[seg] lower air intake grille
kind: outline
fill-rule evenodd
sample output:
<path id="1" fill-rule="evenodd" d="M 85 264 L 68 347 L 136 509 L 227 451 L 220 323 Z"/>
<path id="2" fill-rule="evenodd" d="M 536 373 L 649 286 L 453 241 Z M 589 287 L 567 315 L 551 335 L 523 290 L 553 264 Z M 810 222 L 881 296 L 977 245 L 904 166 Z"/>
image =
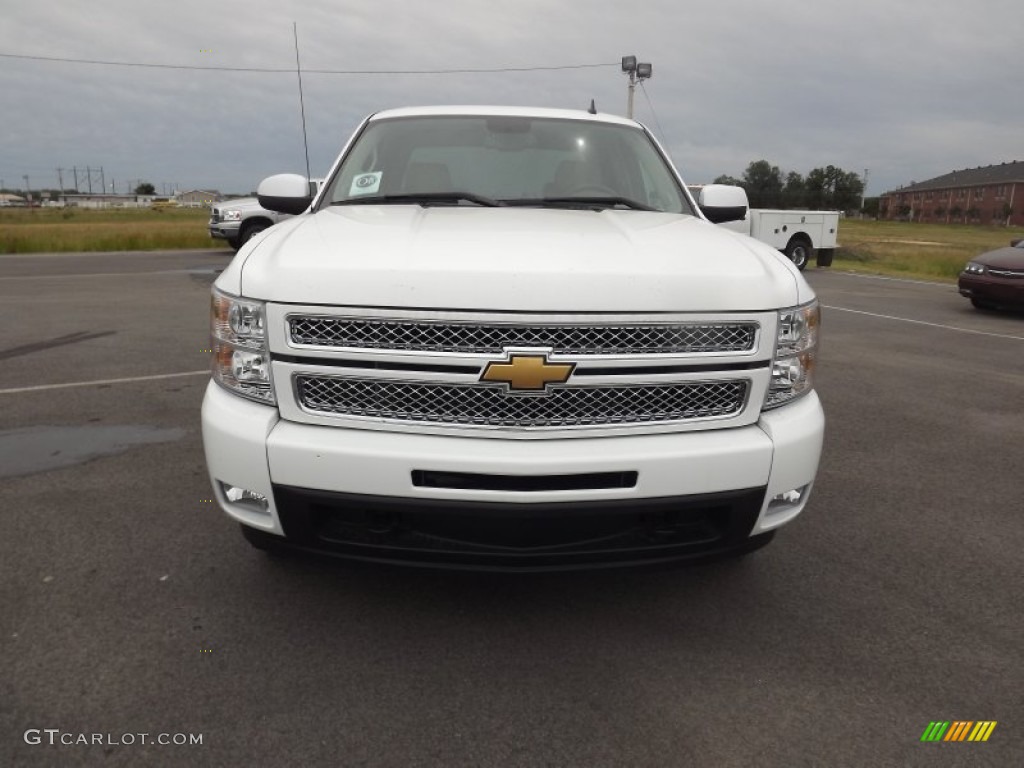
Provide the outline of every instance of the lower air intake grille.
<path id="1" fill-rule="evenodd" d="M 508 395 L 502 388 L 469 384 L 432 383 L 339 377 L 297 375 L 295 384 L 299 403 L 309 412 L 431 424 L 512 427 L 563 427 L 674 422 L 735 415 L 741 411 L 746 401 L 749 384 L 746 380 L 620 386 L 556 387 L 543 396 Z"/>

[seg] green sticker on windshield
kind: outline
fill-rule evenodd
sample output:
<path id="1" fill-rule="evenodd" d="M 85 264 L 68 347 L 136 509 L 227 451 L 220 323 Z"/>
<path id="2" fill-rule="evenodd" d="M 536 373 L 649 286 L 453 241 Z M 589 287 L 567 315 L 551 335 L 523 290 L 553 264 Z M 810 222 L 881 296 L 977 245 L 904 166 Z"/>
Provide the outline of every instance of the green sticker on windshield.
<path id="1" fill-rule="evenodd" d="M 351 196 L 374 194 L 379 191 L 382 172 L 372 172 L 358 175 L 353 178 L 349 194 Z"/>

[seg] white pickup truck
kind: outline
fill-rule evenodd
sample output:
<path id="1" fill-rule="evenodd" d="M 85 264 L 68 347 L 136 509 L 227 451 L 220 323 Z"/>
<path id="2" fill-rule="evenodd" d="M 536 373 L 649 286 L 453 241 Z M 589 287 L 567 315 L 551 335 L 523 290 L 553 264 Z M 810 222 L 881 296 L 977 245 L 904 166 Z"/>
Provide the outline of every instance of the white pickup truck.
<path id="1" fill-rule="evenodd" d="M 749 209 L 744 218 L 722 223 L 722 227 L 757 239 L 784 253 L 802 272 L 811 260 L 815 256 L 817 266 L 824 267 L 831 266 L 837 244 L 837 235 L 840 213 L 836 211 L 769 209 Z M 703 185 L 693 185 L 688 188 L 699 203 Z"/>
<path id="2" fill-rule="evenodd" d="M 645 127 L 623 118 L 572 111 L 490 107 L 397 109 L 372 115 L 357 128 L 315 198 L 303 176 L 284 174 L 263 180 L 258 197 L 265 208 L 298 215 L 252 238 L 215 282 L 212 299 L 213 376 L 201 412 L 208 471 L 218 503 L 258 549 L 285 546 L 350 558 L 420 566 L 516 570 L 606 567 L 743 554 L 761 546 L 805 508 L 815 479 L 825 420 L 813 383 L 819 336 L 819 306 L 798 268 L 773 248 L 711 224 L 744 217 L 747 199 L 732 187 L 708 186 L 697 205 L 663 150 Z"/>
<path id="3" fill-rule="evenodd" d="M 211 208 L 211 214 L 208 224 L 208 230 L 211 238 L 224 240 L 236 251 L 250 239 L 273 225 L 290 217 L 289 214 L 269 210 L 263 207 L 255 197 L 233 199 L 213 204 Z M 315 195 L 323 181 L 323 179 L 313 179 L 311 189 Z"/>

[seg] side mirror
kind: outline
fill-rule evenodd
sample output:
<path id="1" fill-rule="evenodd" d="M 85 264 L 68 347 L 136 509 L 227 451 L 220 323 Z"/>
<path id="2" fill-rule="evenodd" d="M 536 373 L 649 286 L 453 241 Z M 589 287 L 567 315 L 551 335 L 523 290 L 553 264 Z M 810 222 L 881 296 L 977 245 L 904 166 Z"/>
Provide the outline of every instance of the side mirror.
<path id="1" fill-rule="evenodd" d="M 260 182 L 257 189 L 257 197 L 261 206 L 269 210 L 290 214 L 299 214 L 305 211 L 311 204 L 313 197 L 310 193 L 310 184 L 306 177 L 295 174 L 278 174 L 267 178 Z"/>
<path id="2" fill-rule="evenodd" d="M 705 217 L 710 221 L 717 224 L 727 222 L 746 219 L 748 207 L 748 200 L 744 189 L 736 186 L 717 184 L 713 184 L 702 187 L 698 199 L 698 204 Z"/>

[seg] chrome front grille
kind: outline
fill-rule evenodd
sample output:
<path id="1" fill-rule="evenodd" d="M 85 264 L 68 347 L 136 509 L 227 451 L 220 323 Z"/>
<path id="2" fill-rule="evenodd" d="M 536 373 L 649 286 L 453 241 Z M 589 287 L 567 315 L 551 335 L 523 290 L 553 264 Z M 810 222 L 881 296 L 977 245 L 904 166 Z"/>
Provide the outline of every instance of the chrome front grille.
<path id="1" fill-rule="evenodd" d="M 1001 277 L 1021 279 L 1024 278 L 1024 270 L 1005 269 L 988 267 L 988 274 Z"/>
<path id="2" fill-rule="evenodd" d="M 471 354 L 501 354 L 509 347 L 532 347 L 551 348 L 555 353 L 581 355 L 736 353 L 752 351 L 756 343 L 758 324 L 750 322 L 736 322 L 604 325 L 600 326 L 561 324 L 526 325 L 490 323 L 465 323 L 418 321 L 376 318 L 359 318 L 306 315 L 294 315 L 288 317 L 288 332 L 291 345 L 299 347 L 332 347 Z"/>
<path id="3" fill-rule="evenodd" d="M 449 425 L 532 428 L 663 423 L 736 415 L 744 408 L 750 383 L 745 380 L 710 381 L 614 386 L 560 387 L 551 389 L 544 395 L 508 395 L 502 387 L 464 384 L 372 379 L 300 374 L 295 377 L 296 396 L 303 409 L 318 414 L 361 417 L 403 422 Z"/>

